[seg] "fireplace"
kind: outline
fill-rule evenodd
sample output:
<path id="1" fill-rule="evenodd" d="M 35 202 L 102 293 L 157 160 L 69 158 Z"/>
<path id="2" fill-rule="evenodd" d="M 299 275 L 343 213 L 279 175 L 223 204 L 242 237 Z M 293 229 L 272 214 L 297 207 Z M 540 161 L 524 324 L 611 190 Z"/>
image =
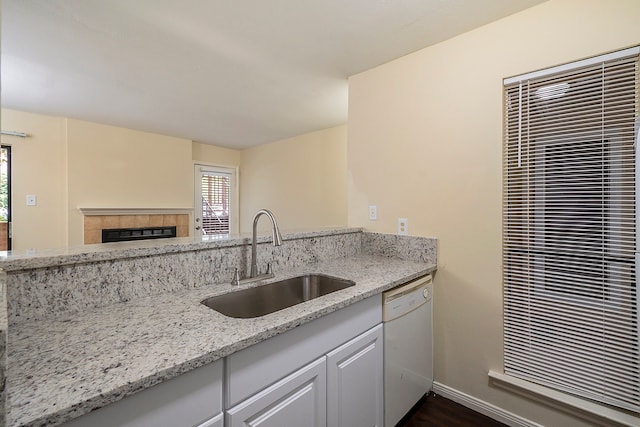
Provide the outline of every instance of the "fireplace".
<path id="1" fill-rule="evenodd" d="M 129 228 L 102 229 L 102 243 L 144 240 L 162 238 L 167 238 L 176 237 L 176 226 L 168 226 L 164 227 L 151 227 Z"/>
<path id="2" fill-rule="evenodd" d="M 191 210 L 185 209 L 95 209 L 83 208 L 81 210 L 84 216 L 84 244 L 91 244 L 118 241 L 151 239 L 175 237 L 189 237 L 189 217 Z M 105 241 L 103 237 L 105 233 L 112 236 Z"/>

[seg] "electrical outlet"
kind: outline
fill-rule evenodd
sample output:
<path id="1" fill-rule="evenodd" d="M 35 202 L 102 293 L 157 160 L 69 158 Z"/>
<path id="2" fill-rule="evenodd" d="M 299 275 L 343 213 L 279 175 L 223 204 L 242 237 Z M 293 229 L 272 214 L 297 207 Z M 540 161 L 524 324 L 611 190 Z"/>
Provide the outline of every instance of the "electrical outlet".
<path id="1" fill-rule="evenodd" d="M 368 207 L 369 211 L 369 220 L 377 220 L 377 206 L 375 205 L 371 205 Z"/>
<path id="2" fill-rule="evenodd" d="M 400 235 L 408 235 L 408 219 L 406 218 L 398 218 L 397 234 Z"/>

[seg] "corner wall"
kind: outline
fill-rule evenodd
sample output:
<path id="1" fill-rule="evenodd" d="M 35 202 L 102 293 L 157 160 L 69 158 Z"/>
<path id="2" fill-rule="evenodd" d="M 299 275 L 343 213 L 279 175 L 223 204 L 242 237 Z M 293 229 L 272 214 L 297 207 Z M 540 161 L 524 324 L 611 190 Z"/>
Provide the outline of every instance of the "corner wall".
<path id="1" fill-rule="evenodd" d="M 346 163 L 347 128 L 343 125 L 336 127 L 313 132 L 285 140 L 248 149 L 242 151 L 242 166 L 240 174 L 241 203 L 240 210 L 240 229 L 242 233 L 251 232 L 253 215 L 260 209 L 264 208 L 272 210 L 281 229 L 291 231 L 334 226 L 345 226 L 347 220 Z M 262 220 L 259 227 L 263 230 L 268 230 L 268 221 Z"/>
<path id="2" fill-rule="evenodd" d="M 194 141 L 192 145 L 192 156 L 195 163 L 199 162 L 209 164 L 213 164 L 217 166 L 238 167 L 240 166 L 241 158 L 241 151 L 239 150 L 221 147 L 209 144 L 199 143 Z"/>
<path id="3" fill-rule="evenodd" d="M 489 370 L 502 371 L 501 197 L 502 185 L 502 78 L 640 44 L 640 3 L 636 0 L 551 0 L 540 5 L 352 77 L 349 82 L 348 203 L 348 225 L 384 233 L 395 233 L 398 216 L 409 218 L 409 235 L 437 237 L 439 242 L 438 269 L 435 280 L 435 381 L 543 425 L 582 426 L 584 422 L 560 412 L 490 386 L 487 374 Z M 378 221 L 368 221 L 367 208 L 371 204 L 378 205 Z"/>

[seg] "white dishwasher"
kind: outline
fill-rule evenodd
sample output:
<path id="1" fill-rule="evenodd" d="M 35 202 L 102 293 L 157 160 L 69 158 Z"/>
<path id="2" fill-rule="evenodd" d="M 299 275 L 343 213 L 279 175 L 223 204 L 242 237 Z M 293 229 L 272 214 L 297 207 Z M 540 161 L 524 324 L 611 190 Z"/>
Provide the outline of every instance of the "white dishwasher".
<path id="1" fill-rule="evenodd" d="M 433 381 L 432 295 L 433 291 L 432 275 L 428 275 L 383 293 L 384 351 L 384 411 L 385 427 L 394 427 L 407 412 L 431 389 Z"/>

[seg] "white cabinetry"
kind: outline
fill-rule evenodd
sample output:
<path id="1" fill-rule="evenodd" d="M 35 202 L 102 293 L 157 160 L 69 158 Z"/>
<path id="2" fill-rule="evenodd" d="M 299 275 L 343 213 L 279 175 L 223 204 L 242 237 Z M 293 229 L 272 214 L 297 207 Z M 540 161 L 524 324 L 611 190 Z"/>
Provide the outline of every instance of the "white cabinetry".
<path id="1" fill-rule="evenodd" d="M 376 295 L 317 319 L 235 353 L 227 357 L 227 379 L 226 383 L 227 409 L 281 379 L 300 368 L 382 322 L 381 295 Z"/>
<path id="2" fill-rule="evenodd" d="M 227 411 L 227 427 L 272 427 L 293 426 L 326 427 L 326 362 L 324 356 L 297 371 Z"/>
<path id="3" fill-rule="evenodd" d="M 222 393 L 223 361 L 219 360 L 215 362 L 196 369 L 164 382 L 68 422 L 63 427 L 139 427 L 178 426 L 223 427 L 222 400 Z"/>
<path id="4" fill-rule="evenodd" d="M 383 421 L 383 335 L 382 324 L 364 333 L 327 354 L 327 415 L 328 425 L 334 427 L 352 427 L 357 426 L 382 427 Z"/>
<path id="5" fill-rule="evenodd" d="M 381 297 L 377 295 L 231 355 L 227 359 L 227 427 L 263 426 L 356 427 L 382 427 L 383 413 L 383 361 L 381 313 Z"/>

